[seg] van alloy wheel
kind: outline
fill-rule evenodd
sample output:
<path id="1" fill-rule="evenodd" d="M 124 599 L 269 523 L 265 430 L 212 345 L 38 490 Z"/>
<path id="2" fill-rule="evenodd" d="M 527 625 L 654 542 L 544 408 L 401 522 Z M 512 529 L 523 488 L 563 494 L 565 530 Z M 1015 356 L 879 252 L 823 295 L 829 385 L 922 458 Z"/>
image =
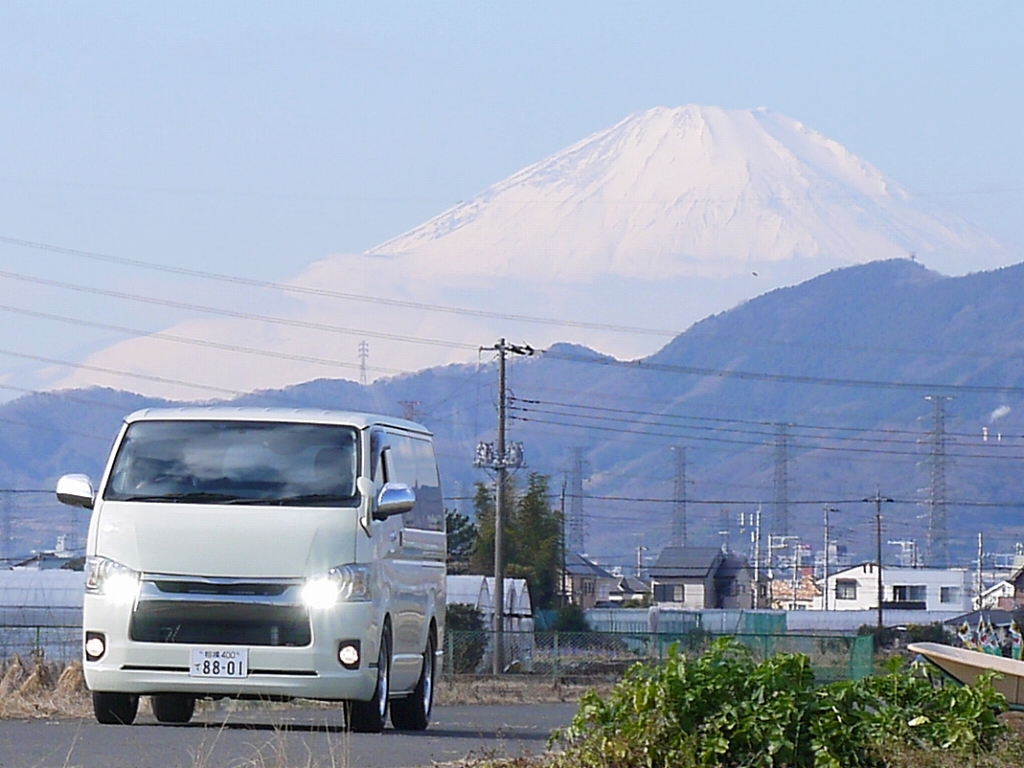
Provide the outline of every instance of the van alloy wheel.
<path id="1" fill-rule="evenodd" d="M 373 697 L 368 701 L 354 701 L 349 704 L 351 730 L 356 732 L 377 733 L 382 731 L 387 720 L 390 677 L 391 647 L 390 628 L 387 624 L 381 639 L 377 668 L 377 679 Z"/>
<path id="2" fill-rule="evenodd" d="M 425 730 L 429 724 L 432 709 L 436 668 L 436 642 L 432 631 L 428 637 L 423 657 L 423 664 L 417 685 L 410 696 L 391 702 L 391 719 L 395 728 L 401 730 Z"/>

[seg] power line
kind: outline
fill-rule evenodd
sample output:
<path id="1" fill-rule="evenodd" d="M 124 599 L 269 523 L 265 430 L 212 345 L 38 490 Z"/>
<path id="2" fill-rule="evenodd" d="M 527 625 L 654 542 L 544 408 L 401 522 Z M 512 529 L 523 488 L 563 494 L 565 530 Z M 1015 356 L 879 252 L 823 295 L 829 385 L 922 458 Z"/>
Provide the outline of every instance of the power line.
<path id="1" fill-rule="evenodd" d="M 889 389 L 918 392 L 930 391 L 993 394 L 1024 394 L 1024 387 L 928 383 L 894 382 L 785 374 L 775 374 L 760 372 L 699 367 L 647 362 L 643 360 L 629 361 L 581 356 L 547 351 L 544 357 L 570 362 L 614 367 L 631 370 L 672 373 L 771 382 L 782 382 L 813 385 L 836 386 L 859 388 Z"/>
<path id="2" fill-rule="evenodd" d="M 457 342 L 394 334 L 364 329 L 342 327 L 331 324 L 310 322 L 288 318 L 237 311 L 173 300 L 164 299 L 119 291 L 91 287 L 73 283 L 25 275 L 8 271 L 0 271 L 0 277 L 25 282 L 118 299 L 238 319 L 247 320 L 298 328 L 350 335 L 360 335 L 403 342 L 463 349 L 477 349 L 474 345 Z"/>
<path id="3" fill-rule="evenodd" d="M 498 312 L 364 295 L 256 279 L 173 266 L 67 248 L 36 242 L 0 236 L 1 243 L 155 271 L 289 293 L 369 303 L 437 312 L 566 327 L 573 327 L 636 334 L 675 337 L 680 331 L 586 322 Z"/>

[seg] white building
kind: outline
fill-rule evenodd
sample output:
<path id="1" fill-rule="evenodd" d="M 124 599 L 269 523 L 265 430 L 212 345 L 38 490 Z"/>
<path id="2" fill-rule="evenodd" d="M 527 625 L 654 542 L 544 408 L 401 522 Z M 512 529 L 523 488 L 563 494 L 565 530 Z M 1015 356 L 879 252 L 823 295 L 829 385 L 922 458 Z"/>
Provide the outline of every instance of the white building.
<path id="1" fill-rule="evenodd" d="M 933 611 L 969 612 L 972 608 L 971 575 L 966 569 L 947 569 L 909 568 L 884 566 L 882 570 L 883 608 L 890 609 Z M 878 608 L 878 574 L 875 563 L 864 563 L 830 575 L 825 589 L 828 610 L 865 610 Z M 813 609 L 820 610 L 825 607 L 822 597 L 817 597 Z"/>

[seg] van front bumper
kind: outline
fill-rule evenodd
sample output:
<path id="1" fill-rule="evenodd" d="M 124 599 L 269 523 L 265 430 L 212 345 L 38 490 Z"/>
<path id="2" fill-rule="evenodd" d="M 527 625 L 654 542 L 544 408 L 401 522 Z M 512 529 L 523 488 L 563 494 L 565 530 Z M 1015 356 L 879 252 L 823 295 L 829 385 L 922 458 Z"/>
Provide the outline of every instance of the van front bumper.
<path id="1" fill-rule="evenodd" d="M 136 694 L 187 693 L 199 697 L 266 698 L 305 698 L 327 700 L 370 700 L 376 687 L 378 648 L 380 629 L 374 604 L 370 602 L 339 603 L 331 608 L 309 612 L 310 642 L 303 646 L 201 642 L 144 642 L 131 639 L 131 624 L 135 606 L 114 604 L 102 596 L 86 594 L 84 604 L 84 637 L 100 632 L 104 641 L 104 653 L 96 660 L 84 654 L 83 665 L 86 684 L 91 691 L 132 693 Z M 189 672 L 194 648 L 247 649 L 249 673 L 244 678 L 198 677 Z M 348 669 L 338 659 L 340 645 L 353 641 L 358 642 L 360 653 L 358 665 Z"/>

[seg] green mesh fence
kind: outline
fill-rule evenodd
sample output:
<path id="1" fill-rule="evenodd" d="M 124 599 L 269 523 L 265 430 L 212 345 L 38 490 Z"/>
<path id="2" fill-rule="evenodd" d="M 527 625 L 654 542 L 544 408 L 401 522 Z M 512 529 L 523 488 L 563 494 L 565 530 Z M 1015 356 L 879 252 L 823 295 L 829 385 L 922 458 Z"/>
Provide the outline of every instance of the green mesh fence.
<path id="1" fill-rule="evenodd" d="M 716 635 L 701 631 L 676 634 L 535 631 L 531 632 L 505 632 L 502 636 L 506 674 L 548 677 L 555 679 L 616 679 L 637 662 L 654 663 L 665 658 L 675 643 L 686 654 L 701 654 Z M 800 653 L 808 656 L 819 682 L 862 678 L 871 674 L 873 650 L 872 637 L 832 634 L 792 634 L 745 633 L 730 635 L 751 649 L 755 658 L 760 659 L 779 653 Z M 449 675 L 487 675 L 493 673 L 494 632 L 490 631 L 448 631 L 446 635 L 444 668 Z"/>

